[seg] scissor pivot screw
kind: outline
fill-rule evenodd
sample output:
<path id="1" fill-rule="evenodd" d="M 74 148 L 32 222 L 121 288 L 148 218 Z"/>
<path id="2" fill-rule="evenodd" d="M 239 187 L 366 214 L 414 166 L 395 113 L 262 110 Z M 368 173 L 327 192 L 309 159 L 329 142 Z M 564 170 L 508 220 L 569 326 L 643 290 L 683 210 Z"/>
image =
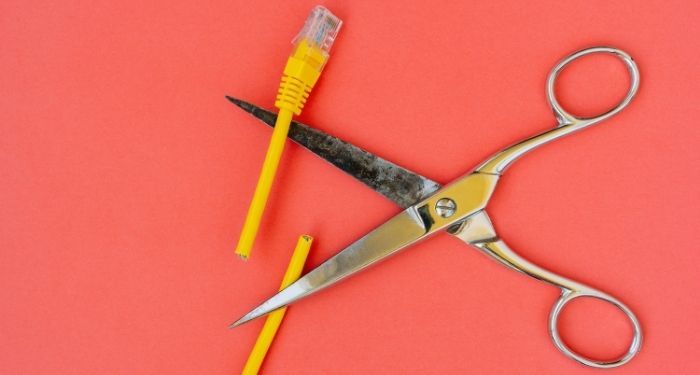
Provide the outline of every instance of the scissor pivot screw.
<path id="1" fill-rule="evenodd" d="M 447 198 L 443 198 L 438 200 L 436 204 L 435 209 L 439 216 L 444 217 L 442 218 L 447 218 L 451 216 L 455 213 L 456 209 L 456 203 L 451 199 Z"/>

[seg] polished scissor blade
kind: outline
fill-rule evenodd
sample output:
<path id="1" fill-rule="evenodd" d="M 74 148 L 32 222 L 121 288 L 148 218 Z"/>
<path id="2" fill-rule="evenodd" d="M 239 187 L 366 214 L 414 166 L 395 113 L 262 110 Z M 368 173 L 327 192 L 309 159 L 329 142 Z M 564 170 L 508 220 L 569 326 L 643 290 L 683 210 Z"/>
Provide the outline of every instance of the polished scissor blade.
<path id="1" fill-rule="evenodd" d="M 414 207 L 410 207 L 380 226 L 357 241 L 266 301 L 231 325 L 230 329 L 234 327 L 290 304 L 295 301 L 325 288 L 391 255 L 425 236 L 427 229 L 418 212 Z"/>
<path id="2" fill-rule="evenodd" d="M 439 189 L 439 184 L 425 177 L 399 166 L 338 138 L 293 120 L 288 135 L 294 141 L 386 197 L 403 208 L 408 207 L 426 198 Z M 227 99 L 240 108 L 249 113 L 267 125 L 274 127 L 277 115 L 258 106 L 226 95 Z"/>

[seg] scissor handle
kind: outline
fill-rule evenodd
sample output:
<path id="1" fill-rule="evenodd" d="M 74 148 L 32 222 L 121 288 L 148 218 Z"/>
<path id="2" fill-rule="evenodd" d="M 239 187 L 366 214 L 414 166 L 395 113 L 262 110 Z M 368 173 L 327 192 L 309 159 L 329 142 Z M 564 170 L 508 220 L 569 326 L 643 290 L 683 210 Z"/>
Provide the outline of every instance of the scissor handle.
<path id="1" fill-rule="evenodd" d="M 598 368 L 607 368 L 616 367 L 624 364 L 634 357 L 640 350 L 642 342 L 642 332 L 640 324 L 633 312 L 625 305 L 615 298 L 603 292 L 579 282 L 574 281 L 543 268 L 531 262 L 514 252 L 503 240 L 498 237 L 486 212 L 482 210 L 469 218 L 458 227 L 451 228 L 449 232 L 465 242 L 475 246 L 489 256 L 501 263 L 517 271 L 560 288 L 562 292 L 560 296 L 553 306 L 549 318 L 549 330 L 550 336 L 556 348 L 568 357 L 586 365 Z M 629 320 L 634 331 L 633 339 L 625 354 L 613 360 L 600 360 L 592 359 L 575 352 L 561 339 L 558 329 L 558 320 L 561 312 L 566 305 L 573 300 L 581 297 L 593 297 L 612 304 L 623 312 Z"/>
<path id="2" fill-rule="evenodd" d="M 623 365 L 633 358 L 640 350 L 642 342 L 642 333 L 640 323 L 632 311 L 624 304 L 612 296 L 590 287 L 580 285 L 581 288 L 574 290 L 562 287 L 562 293 L 553 306 L 549 319 L 549 330 L 550 336 L 555 346 L 563 353 L 567 356 L 585 365 L 598 368 L 611 368 Z M 581 297 L 588 297 L 595 298 L 610 303 L 624 313 L 630 321 L 634 331 L 632 341 L 625 354 L 613 360 L 598 360 L 587 357 L 575 352 L 564 342 L 560 336 L 558 328 L 558 321 L 561 313 L 565 306 L 572 301 Z"/>
<path id="3" fill-rule="evenodd" d="M 561 60 L 552 70 L 548 76 L 546 87 L 546 94 L 550 105 L 558 121 L 558 126 L 571 125 L 580 125 L 587 126 L 604 120 L 616 114 L 626 107 L 631 101 L 635 95 L 639 87 L 640 77 L 638 67 L 630 55 L 623 51 L 612 47 L 593 47 L 578 51 Z M 590 117 L 579 117 L 572 114 L 565 110 L 560 104 L 557 99 L 555 91 L 556 80 L 561 71 L 570 63 L 580 58 L 592 54 L 611 54 L 624 62 L 630 75 L 630 85 L 626 95 L 616 106 L 605 112 L 596 116 Z"/>
<path id="4" fill-rule="evenodd" d="M 642 332 L 640 324 L 634 313 L 624 304 L 615 298 L 599 290 L 556 274 L 532 263 L 520 256 L 512 250 L 501 239 L 472 243 L 488 255 L 502 263 L 518 271 L 540 280 L 559 287 L 563 292 L 554 304 L 549 317 L 549 332 L 555 346 L 565 355 L 585 365 L 598 368 L 610 368 L 620 366 L 628 362 L 639 352 L 642 342 Z M 581 297 L 593 297 L 609 303 L 621 310 L 628 317 L 634 332 L 632 340 L 625 354 L 618 358 L 611 360 L 598 360 L 590 358 L 575 352 L 562 340 L 558 328 L 558 319 L 564 307 L 573 300 Z M 466 241 L 470 239 L 457 235 Z"/>
<path id="5" fill-rule="evenodd" d="M 628 105 L 636 94 L 639 88 L 640 76 L 638 68 L 636 64 L 629 54 L 621 50 L 609 47 L 594 47 L 575 52 L 558 62 L 549 74 L 546 86 L 546 95 L 557 121 L 556 127 L 519 142 L 494 155 L 476 168 L 477 172 L 501 175 L 513 162 L 526 153 L 549 142 L 607 119 L 618 113 Z M 616 106 L 604 113 L 593 117 L 578 117 L 565 110 L 558 101 L 554 89 L 557 77 L 566 65 L 584 56 L 599 53 L 606 53 L 614 55 L 624 62 L 630 75 L 630 87 L 625 97 Z"/>

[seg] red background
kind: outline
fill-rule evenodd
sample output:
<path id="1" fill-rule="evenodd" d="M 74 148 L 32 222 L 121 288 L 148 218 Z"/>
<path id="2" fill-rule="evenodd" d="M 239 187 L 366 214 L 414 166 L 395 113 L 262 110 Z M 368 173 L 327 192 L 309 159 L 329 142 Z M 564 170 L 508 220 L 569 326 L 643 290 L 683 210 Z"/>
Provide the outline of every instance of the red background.
<path id="1" fill-rule="evenodd" d="M 316 237 L 307 270 L 399 211 L 393 204 L 296 145 L 289 143 L 251 260 L 244 264 L 233 253 L 271 131 L 223 100 L 228 93 L 271 108 L 290 42 L 315 2 L 85 1 L 59 2 L 2 1 L 0 8 L 0 371 L 4 374 L 228 374 L 240 371 L 263 321 L 257 321 L 230 331 L 225 327 L 276 290 L 298 235 L 306 232 Z M 642 85 L 630 107 L 610 121 L 547 146 L 522 159 L 506 173 L 489 211 L 500 233 L 516 251 L 539 264 L 617 295 L 640 316 L 646 339 L 640 355 L 615 374 L 698 373 L 700 337 L 697 226 L 699 219 L 698 179 L 699 55 L 698 1 L 474 2 L 326 1 L 325 5 L 345 21 L 325 73 L 300 119 L 443 183 L 460 176 L 499 148 L 555 124 L 543 94 L 546 75 L 557 60 L 575 50 L 594 45 L 613 45 L 628 51 L 640 65 Z M 263 369 L 272 374 L 601 373 L 565 358 L 549 342 L 545 320 L 558 291 L 507 269 L 442 233 L 349 280 L 291 307 Z M 559 86 L 563 102 L 583 114 L 606 108 L 625 92 L 625 70 L 611 59 L 591 58 L 567 69 Z M 562 330 L 573 345 L 591 355 L 612 356 L 624 349 L 631 331 L 616 311 L 598 303 L 580 303 L 564 316 Z"/>

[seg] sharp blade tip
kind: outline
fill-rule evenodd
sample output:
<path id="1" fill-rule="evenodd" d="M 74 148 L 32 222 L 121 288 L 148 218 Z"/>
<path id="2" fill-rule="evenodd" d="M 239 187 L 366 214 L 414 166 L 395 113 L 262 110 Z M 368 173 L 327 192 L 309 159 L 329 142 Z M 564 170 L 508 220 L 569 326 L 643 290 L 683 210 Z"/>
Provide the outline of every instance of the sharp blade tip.
<path id="1" fill-rule="evenodd" d="M 260 118 L 259 116 L 254 113 L 258 110 L 261 110 L 261 108 L 253 104 L 237 98 L 227 95 L 225 95 L 225 98 L 238 107 L 247 112 L 255 116 L 256 117 Z"/>
<path id="2" fill-rule="evenodd" d="M 238 105 L 239 106 L 243 105 L 244 102 L 241 100 L 231 96 L 227 95 L 225 95 L 225 98 L 234 104 Z"/>
<path id="3" fill-rule="evenodd" d="M 232 329 L 240 325 L 245 323 L 251 319 L 247 319 L 246 320 L 247 316 L 245 316 L 234 322 L 227 327 L 230 329 Z"/>

